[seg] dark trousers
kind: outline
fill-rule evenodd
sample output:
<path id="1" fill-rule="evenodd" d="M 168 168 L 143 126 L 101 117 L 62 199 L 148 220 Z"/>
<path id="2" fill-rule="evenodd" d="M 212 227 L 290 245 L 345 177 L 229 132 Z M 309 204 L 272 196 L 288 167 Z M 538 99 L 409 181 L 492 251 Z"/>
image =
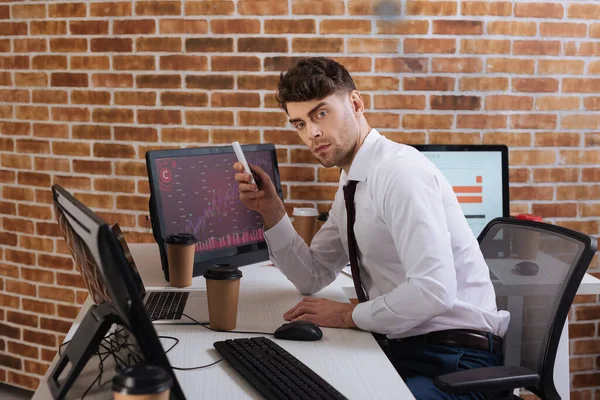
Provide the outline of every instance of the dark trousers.
<path id="1" fill-rule="evenodd" d="M 437 388 L 432 379 L 436 376 L 468 369 L 492 366 L 503 366 L 503 357 L 501 353 L 493 353 L 486 351 L 460 347 L 393 341 L 389 341 L 378 341 L 384 351 L 417 400 L 450 399 L 485 399 L 484 395 L 480 393 L 474 393 L 458 395 L 447 393 Z"/>

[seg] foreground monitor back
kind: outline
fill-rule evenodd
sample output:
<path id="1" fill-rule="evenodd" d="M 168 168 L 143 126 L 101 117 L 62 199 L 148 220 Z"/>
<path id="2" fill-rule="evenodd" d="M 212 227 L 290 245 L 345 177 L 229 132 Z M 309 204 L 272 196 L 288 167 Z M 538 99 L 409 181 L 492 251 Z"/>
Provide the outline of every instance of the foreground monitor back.
<path id="1" fill-rule="evenodd" d="M 452 186 L 471 229 L 476 237 L 490 221 L 497 217 L 509 217 L 509 211 L 508 147 L 502 145 L 413 145 L 437 166 Z"/>
<path id="2" fill-rule="evenodd" d="M 191 233 L 197 238 L 194 260 L 194 276 L 202 275 L 210 265 L 218 263 L 229 263 L 239 266 L 250 264 L 268 259 L 268 251 L 263 234 L 264 224 L 260 214 L 247 208 L 239 199 L 238 185 L 234 178 L 235 172 L 233 165 L 237 160 L 232 146 L 220 146 L 199 148 L 150 151 L 145 154 L 151 191 L 150 212 L 154 237 L 159 247 L 165 280 L 169 280 L 165 238 L 172 233 Z M 275 148 L 271 143 L 257 145 L 243 145 L 242 148 L 249 164 L 261 167 L 271 177 L 280 198 L 283 198 Z"/>

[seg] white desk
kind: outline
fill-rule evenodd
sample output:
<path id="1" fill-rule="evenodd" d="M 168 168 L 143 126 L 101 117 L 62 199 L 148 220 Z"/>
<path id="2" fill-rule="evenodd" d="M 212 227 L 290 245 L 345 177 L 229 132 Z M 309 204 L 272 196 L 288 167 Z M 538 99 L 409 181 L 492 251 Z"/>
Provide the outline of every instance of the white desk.
<path id="1" fill-rule="evenodd" d="M 355 330 L 323 328 L 324 339 L 314 342 L 298 342 L 273 339 L 350 399 L 376 398 L 381 399 L 415 399 L 370 333 Z M 242 268 L 243 275 L 241 283 L 237 330 L 260 331 L 273 331 L 284 322 L 283 313 L 301 300 L 302 296 L 286 278 L 274 267 L 254 265 Z M 259 394 L 224 361 L 205 370 L 189 371 L 174 371 L 187 399 L 260 399 Z M 187 367 L 209 364 L 221 357 L 213 347 L 215 341 L 238 337 L 259 336 L 241 334 L 212 332 L 202 327 L 191 325 L 155 325 L 158 335 L 170 335 L 180 339 L 180 343 L 167 354 L 172 366 Z M 145 285 L 148 289 L 169 287 L 162 274 L 157 246 L 152 244 L 131 245 L 131 250 Z M 351 279 L 341 274 L 338 280 L 317 295 L 339 301 L 348 301 L 341 287 L 353 285 Z M 32 400 L 51 399 L 46 383 L 47 376 L 58 361 L 56 357 Z M 85 390 L 98 373 L 91 361 L 86 369 L 86 384 L 77 384 Z M 89 298 L 66 338 L 71 337 L 90 304 Z M 193 281 L 193 287 L 205 288 L 205 279 L 197 276 Z M 107 392 L 96 391 L 90 398 L 107 399 Z M 168 348 L 173 341 L 163 340 L 163 347 Z"/>

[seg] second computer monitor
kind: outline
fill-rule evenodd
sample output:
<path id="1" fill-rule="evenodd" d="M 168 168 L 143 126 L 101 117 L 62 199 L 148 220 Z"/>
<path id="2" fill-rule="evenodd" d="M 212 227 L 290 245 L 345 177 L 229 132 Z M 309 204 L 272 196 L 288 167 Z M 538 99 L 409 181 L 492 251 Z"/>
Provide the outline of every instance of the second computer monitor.
<path id="1" fill-rule="evenodd" d="M 263 233 L 263 220 L 259 213 L 249 209 L 239 200 L 238 185 L 234 178 L 235 172 L 233 165 L 237 160 L 232 145 L 200 148 L 150 151 L 146 155 L 146 159 L 150 182 L 151 196 L 150 210 L 154 235 L 159 245 L 165 277 L 168 281 L 168 265 L 164 241 L 167 236 L 174 233 L 192 233 L 198 241 L 196 245 L 194 264 L 194 276 L 202 275 L 210 265 L 217 263 L 230 263 L 240 266 L 268 259 L 268 252 Z M 275 148 L 273 144 L 243 145 L 242 147 L 249 164 L 260 166 L 270 177 L 281 199 L 283 195 L 279 175 Z"/>
<path id="2" fill-rule="evenodd" d="M 497 217 L 509 217 L 508 147 L 501 145 L 415 145 L 415 147 L 437 166 L 452 186 L 467 220 L 475 236 L 479 235 L 487 223 Z"/>

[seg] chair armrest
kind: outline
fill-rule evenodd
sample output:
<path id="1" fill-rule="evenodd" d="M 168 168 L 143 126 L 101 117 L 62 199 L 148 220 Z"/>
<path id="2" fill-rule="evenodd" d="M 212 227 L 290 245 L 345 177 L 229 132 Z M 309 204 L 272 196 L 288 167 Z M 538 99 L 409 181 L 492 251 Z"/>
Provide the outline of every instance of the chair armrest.
<path id="1" fill-rule="evenodd" d="M 496 367 L 490 367 L 476 368 L 438 376 L 434 378 L 434 382 L 435 386 L 444 391 L 450 393 L 490 392 L 516 389 L 535 385 L 540 381 L 540 376 L 530 369 L 520 366 L 500 366 Z"/>

